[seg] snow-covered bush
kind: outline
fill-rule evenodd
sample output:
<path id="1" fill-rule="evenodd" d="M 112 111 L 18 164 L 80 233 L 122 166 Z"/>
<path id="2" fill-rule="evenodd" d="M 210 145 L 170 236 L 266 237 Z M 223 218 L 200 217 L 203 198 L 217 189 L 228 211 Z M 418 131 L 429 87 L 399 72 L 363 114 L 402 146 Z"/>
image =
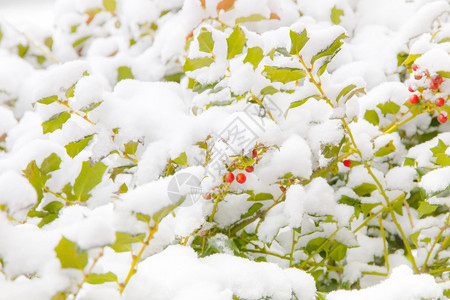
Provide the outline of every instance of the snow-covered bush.
<path id="1" fill-rule="evenodd" d="M 55 9 L 56 28 L 49 32 L 34 30 L 24 32 L 0 21 L 0 285 L 0 299 L 366 299 L 446 299 L 450 294 L 450 136 L 447 115 L 450 111 L 450 6 L 447 1 L 286 0 L 58 0 Z"/>

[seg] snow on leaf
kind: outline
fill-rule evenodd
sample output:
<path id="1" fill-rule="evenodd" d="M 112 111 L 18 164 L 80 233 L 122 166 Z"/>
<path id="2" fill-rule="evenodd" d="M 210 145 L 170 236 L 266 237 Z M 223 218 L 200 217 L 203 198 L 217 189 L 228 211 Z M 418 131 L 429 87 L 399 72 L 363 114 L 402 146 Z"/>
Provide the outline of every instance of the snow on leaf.
<path id="1" fill-rule="evenodd" d="M 61 268 L 71 268 L 83 270 L 87 264 L 88 260 L 88 254 L 86 250 L 82 250 L 78 247 L 76 243 L 69 240 L 64 237 L 63 236 L 59 243 L 55 248 L 56 254 L 61 264 Z"/>
<path id="2" fill-rule="evenodd" d="M 324 49 L 312 57 L 311 61 L 311 65 L 313 65 L 315 61 L 323 57 L 328 56 L 335 55 L 340 49 L 343 43 L 343 39 L 347 36 L 345 35 L 347 34 L 343 33 L 342 34 L 338 36 L 330 46 Z"/>

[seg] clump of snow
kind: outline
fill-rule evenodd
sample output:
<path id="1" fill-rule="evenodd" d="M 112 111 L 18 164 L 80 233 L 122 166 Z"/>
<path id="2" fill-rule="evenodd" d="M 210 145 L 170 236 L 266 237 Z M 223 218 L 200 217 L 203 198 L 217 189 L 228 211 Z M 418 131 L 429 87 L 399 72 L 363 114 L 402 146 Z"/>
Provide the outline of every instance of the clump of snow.
<path id="1" fill-rule="evenodd" d="M 425 298 L 436 298 L 442 296 L 442 288 L 436 283 L 431 275 L 425 274 L 415 275 L 409 267 L 403 265 L 394 269 L 389 277 L 385 280 L 377 285 L 356 291 L 334 291 L 328 294 L 326 300 L 340 300 L 367 299 L 406 300 L 417 300 Z"/>

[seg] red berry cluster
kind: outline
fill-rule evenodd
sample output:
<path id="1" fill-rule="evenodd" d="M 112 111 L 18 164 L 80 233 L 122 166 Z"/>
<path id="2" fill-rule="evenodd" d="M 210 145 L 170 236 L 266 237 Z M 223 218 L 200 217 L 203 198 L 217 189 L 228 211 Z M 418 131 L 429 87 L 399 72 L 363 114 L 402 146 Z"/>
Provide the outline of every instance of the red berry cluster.
<path id="1" fill-rule="evenodd" d="M 443 78 L 438 74 L 432 74 L 426 69 L 421 68 L 416 64 L 412 65 L 413 76 L 415 80 L 420 81 L 417 85 L 420 87 L 416 88 L 411 85 L 407 88 L 413 94 L 407 99 L 412 104 L 416 104 L 419 100 L 424 99 L 423 94 L 424 90 L 428 89 L 435 95 L 439 91 L 440 87 L 443 82 Z M 434 100 L 434 103 L 438 109 L 439 108 L 445 105 L 446 101 L 443 97 L 439 97 Z M 437 119 L 440 123 L 445 123 L 447 120 L 447 115 L 440 112 Z M 425 100 L 428 104 L 430 102 Z"/>
<path id="2" fill-rule="evenodd" d="M 234 174 L 232 172 L 228 172 L 224 177 L 224 180 L 229 183 L 233 182 L 235 178 Z M 239 173 L 236 177 L 236 181 L 239 183 L 245 183 L 246 179 L 246 175 L 243 173 Z M 254 166 L 252 165 L 248 166 L 246 166 L 245 171 L 248 173 L 252 173 L 254 170 Z M 252 152 L 252 158 L 255 159 L 258 155 L 258 153 L 256 149 L 253 149 Z"/>

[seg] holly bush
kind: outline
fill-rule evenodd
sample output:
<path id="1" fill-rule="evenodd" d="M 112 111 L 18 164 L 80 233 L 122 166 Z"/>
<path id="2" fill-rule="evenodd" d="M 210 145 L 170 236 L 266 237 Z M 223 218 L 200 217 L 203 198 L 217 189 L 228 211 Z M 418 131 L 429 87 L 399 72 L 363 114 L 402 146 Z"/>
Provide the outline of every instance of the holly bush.
<path id="1" fill-rule="evenodd" d="M 450 7 L 446 1 L 399 3 L 393 5 L 403 13 L 394 15 L 388 2 L 354 1 L 315 1 L 189 0 L 81 1 L 59 0 L 55 7 L 55 28 L 35 34 L 1 22 L 1 60 L 6 67 L 1 71 L 0 124 L 0 285 L 7 299 L 238 299 L 446 299 L 450 294 L 450 210 L 450 138 L 448 121 L 450 90 Z"/>

